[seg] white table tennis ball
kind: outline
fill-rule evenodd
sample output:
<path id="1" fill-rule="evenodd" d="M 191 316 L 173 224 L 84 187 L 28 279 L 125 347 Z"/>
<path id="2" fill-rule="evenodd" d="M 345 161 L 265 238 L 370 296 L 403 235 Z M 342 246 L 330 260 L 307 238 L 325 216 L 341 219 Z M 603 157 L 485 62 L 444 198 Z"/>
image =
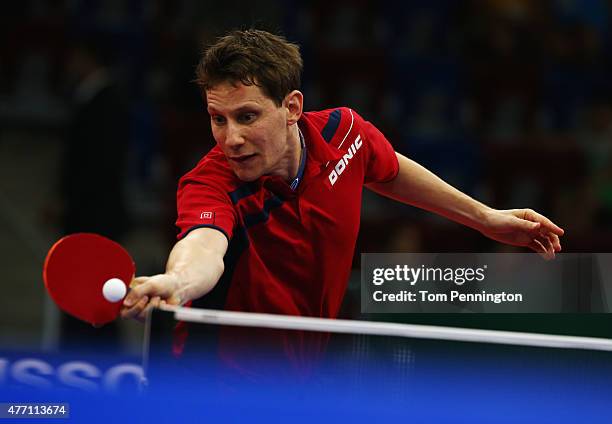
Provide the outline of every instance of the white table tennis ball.
<path id="1" fill-rule="evenodd" d="M 111 278 L 104 283 L 102 291 L 104 298 L 108 301 L 112 303 L 118 302 L 124 298 L 127 292 L 127 289 L 125 284 L 121 279 L 117 278 Z"/>

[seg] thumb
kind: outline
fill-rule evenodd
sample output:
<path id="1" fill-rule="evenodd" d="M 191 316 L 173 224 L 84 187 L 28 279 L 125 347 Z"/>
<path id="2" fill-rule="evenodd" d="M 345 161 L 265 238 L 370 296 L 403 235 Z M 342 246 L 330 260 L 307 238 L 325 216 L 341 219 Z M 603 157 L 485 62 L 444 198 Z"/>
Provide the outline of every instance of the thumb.
<path id="1" fill-rule="evenodd" d="M 148 277 L 139 277 L 134 279 L 130 285 L 130 289 L 124 300 L 123 304 L 128 307 L 130 307 L 138 302 L 144 295 L 148 294 L 150 290 L 148 282 Z"/>
<path id="2" fill-rule="evenodd" d="M 124 303 L 128 307 L 132 304 L 136 304 L 141 297 L 146 296 L 153 297 L 158 296 L 162 299 L 167 299 L 172 296 L 176 288 L 176 282 L 173 278 L 166 274 L 160 274 L 150 277 L 146 277 L 142 279 L 142 284 L 134 285 L 127 297 Z"/>
<path id="3" fill-rule="evenodd" d="M 139 276 L 133 278 L 130 284 L 130 288 L 133 288 L 144 283 L 145 282 L 151 277 L 149 276 Z"/>

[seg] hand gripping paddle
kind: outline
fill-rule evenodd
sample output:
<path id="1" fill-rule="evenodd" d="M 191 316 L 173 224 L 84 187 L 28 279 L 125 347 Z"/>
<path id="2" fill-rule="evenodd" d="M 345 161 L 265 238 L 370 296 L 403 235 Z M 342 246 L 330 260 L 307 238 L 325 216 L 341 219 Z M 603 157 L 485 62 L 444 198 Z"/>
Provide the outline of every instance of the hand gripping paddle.
<path id="1" fill-rule="evenodd" d="M 48 293 L 61 310 L 79 319 L 95 325 L 101 325 L 113 321 L 118 315 L 128 287 L 135 274 L 135 264 L 127 251 L 118 243 L 96 234 L 88 233 L 77 233 L 65 237 L 56 242 L 48 252 L 43 269 L 43 278 Z"/>

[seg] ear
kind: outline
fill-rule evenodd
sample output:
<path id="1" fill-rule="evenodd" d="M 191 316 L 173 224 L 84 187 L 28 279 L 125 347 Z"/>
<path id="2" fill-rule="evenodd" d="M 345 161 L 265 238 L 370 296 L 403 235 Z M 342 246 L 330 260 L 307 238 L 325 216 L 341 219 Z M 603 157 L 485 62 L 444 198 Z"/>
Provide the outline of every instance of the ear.
<path id="1" fill-rule="evenodd" d="M 302 114 L 303 108 L 303 95 L 299 90 L 294 90 L 285 97 L 284 106 L 287 110 L 287 125 L 290 126 L 294 124 L 298 121 Z"/>

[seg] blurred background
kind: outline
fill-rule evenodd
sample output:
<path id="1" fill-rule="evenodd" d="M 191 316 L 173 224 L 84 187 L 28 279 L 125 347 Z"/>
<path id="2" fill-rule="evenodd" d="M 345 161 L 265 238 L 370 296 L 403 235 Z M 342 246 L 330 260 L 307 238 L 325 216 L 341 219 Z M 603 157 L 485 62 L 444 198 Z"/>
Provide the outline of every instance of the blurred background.
<path id="1" fill-rule="evenodd" d="M 348 105 L 379 127 L 398 151 L 413 158 L 465 192 L 497 208 L 533 207 L 566 229 L 563 247 L 566 252 L 612 252 L 612 37 L 609 29 L 612 1 L 586 0 L 344 1 L 260 1 L 256 2 L 183 0 L 23 1 L 3 4 L 0 19 L 0 238 L 2 276 L 0 303 L 0 347 L 57 349 L 66 333 L 83 331 L 60 316 L 43 291 L 42 264 L 47 250 L 63 233 L 92 230 L 118 240 L 132 253 L 140 275 L 161 272 L 175 237 L 175 191 L 178 180 L 214 145 L 205 106 L 192 78 L 203 46 L 230 29 L 255 27 L 280 33 L 301 46 L 305 64 L 303 87 L 307 111 Z M 358 274 L 359 252 L 392 252 L 509 251 L 473 231 L 434 216 L 366 193 L 355 265 L 356 273 L 343 313 L 346 317 L 359 313 Z M 137 323 L 121 323 L 106 330 L 110 339 L 137 352 L 143 328 Z"/>

